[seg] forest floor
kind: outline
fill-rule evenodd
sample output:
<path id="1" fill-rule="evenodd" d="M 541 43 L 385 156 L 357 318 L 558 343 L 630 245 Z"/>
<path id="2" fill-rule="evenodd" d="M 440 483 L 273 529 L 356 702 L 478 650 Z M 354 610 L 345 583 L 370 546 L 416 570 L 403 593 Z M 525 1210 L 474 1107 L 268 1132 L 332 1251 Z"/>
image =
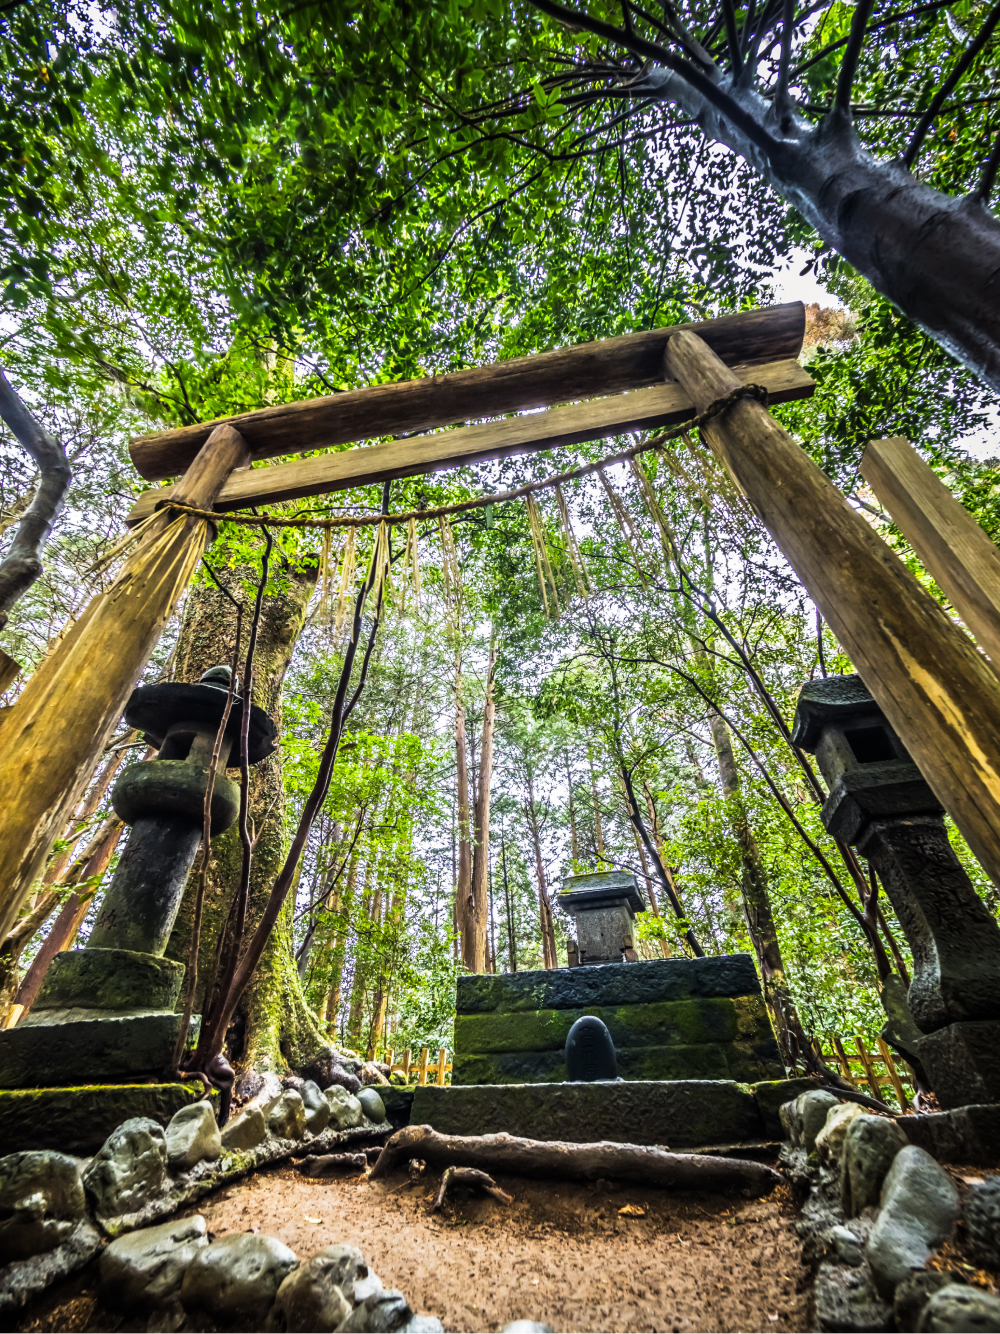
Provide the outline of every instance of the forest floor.
<path id="1" fill-rule="evenodd" d="M 403 1171 L 383 1181 L 354 1177 L 308 1179 L 287 1165 L 254 1174 L 183 1212 L 203 1214 L 214 1237 L 251 1230 L 279 1238 L 303 1260 L 335 1241 L 355 1244 L 386 1287 L 399 1288 L 417 1313 L 438 1316 L 447 1332 L 499 1330 L 516 1318 L 547 1322 L 557 1331 L 796 1331 L 811 1329 L 811 1276 L 802 1262 L 794 1228 L 795 1208 L 786 1185 L 764 1200 L 749 1201 L 626 1185 L 590 1185 L 499 1176 L 495 1179 L 515 1198 L 509 1207 L 487 1197 L 456 1190 L 439 1214 L 430 1212 L 437 1174 L 413 1185 Z M 96 1272 L 50 1294 L 18 1327 L 25 1331 L 124 1331 L 146 1329 L 105 1311 L 96 1299 Z M 643 1213 L 622 1214 L 627 1205 Z M 186 1324 L 184 1330 L 215 1327 Z"/>

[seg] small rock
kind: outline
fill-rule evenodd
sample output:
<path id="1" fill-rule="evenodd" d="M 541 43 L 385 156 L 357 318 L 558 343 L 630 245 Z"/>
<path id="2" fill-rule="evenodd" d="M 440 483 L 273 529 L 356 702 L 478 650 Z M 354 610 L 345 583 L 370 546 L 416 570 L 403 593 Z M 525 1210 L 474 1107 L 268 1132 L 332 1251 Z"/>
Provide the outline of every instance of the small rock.
<path id="1" fill-rule="evenodd" d="M 361 1082 L 353 1068 L 355 1063 L 332 1047 L 325 1047 L 309 1063 L 299 1069 L 299 1073 L 307 1080 L 313 1081 L 324 1091 L 332 1085 L 336 1085 L 346 1088 L 349 1093 L 356 1093 L 361 1086 Z"/>
<path id="2" fill-rule="evenodd" d="M 228 1235 L 197 1252 L 183 1278 L 181 1297 L 185 1310 L 202 1309 L 221 1316 L 239 1316 L 259 1323 L 266 1318 L 283 1281 L 298 1263 L 294 1253 L 276 1238 L 251 1233 Z"/>
<path id="3" fill-rule="evenodd" d="M 843 1225 L 837 1225 L 830 1230 L 829 1240 L 838 1258 L 842 1263 L 852 1267 L 856 1267 L 862 1264 L 864 1259 L 863 1242 L 858 1236 Z"/>
<path id="4" fill-rule="evenodd" d="M 221 1131 L 221 1143 L 223 1148 L 230 1151 L 249 1151 L 261 1143 L 267 1134 L 267 1127 L 263 1113 L 259 1107 L 247 1107 L 225 1125 Z"/>
<path id="5" fill-rule="evenodd" d="M 362 1085 L 389 1085 L 389 1080 L 375 1061 L 366 1061 L 361 1064 L 359 1073 Z"/>
<path id="6" fill-rule="evenodd" d="M 785 1137 L 793 1147 L 800 1147 L 802 1143 L 803 1127 L 803 1119 L 797 1104 L 797 1100 L 793 1099 L 781 1105 L 779 1109 L 779 1118 Z M 518 1323 L 531 1323 L 529 1322 L 514 1322 Z"/>
<path id="7" fill-rule="evenodd" d="M 1000 1177 L 993 1176 L 971 1187 L 965 1206 L 965 1221 L 975 1258 L 985 1267 L 991 1270 L 1000 1269 Z"/>
<path id="8" fill-rule="evenodd" d="M 340 1261 L 321 1252 L 288 1274 L 279 1287 L 268 1324 L 269 1330 L 284 1331 L 288 1334 L 330 1334 L 348 1318 L 352 1308 L 334 1277 L 341 1268 Z"/>
<path id="9" fill-rule="evenodd" d="M 896 1154 L 909 1142 L 902 1128 L 894 1121 L 884 1117 L 862 1114 L 850 1120 L 844 1141 L 841 1170 L 841 1201 L 846 1214 L 851 1217 L 856 1216 L 866 1207 L 878 1205 L 883 1181 Z"/>
<path id="10" fill-rule="evenodd" d="M 896 1154 L 882 1187 L 880 1212 L 867 1243 L 866 1254 L 880 1292 L 888 1297 L 913 1270 L 922 1269 L 934 1249 L 947 1239 L 959 1214 L 959 1194 L 950 1177 L 926 1151 L 914 1145 L 908 1145 Z"/>
<path id="11" fill-rule="evenodd" d="M 395 1290 L 380 1289 L 360 1303 L 338 1327 L 339 1334 L 397 1334 L 413 1317 L 413 1313 L 402 1293 Z"/>
<path id="12" fill-rule="evenodd" d="M 166 1223 L 127 1234 L 111 1242 L 103 1252 L 100 1261 L 101 1299 L 107 1305 L 123 1310 L 152 1305 L 178 1304 L 184 1274 L 198 1251 L 208 1245 L 205 1220 L 200 1216 L 172 1220 Z"/>
<path id="13" fill-rule="evenodd" d="M 501 1334 L 555 1334 L 553 1327 L 546 1323 L 540 1323 L 528 1320 L 516 1320 L 505 1327 Z"/>
<path id="14" fill-rule="evenodd" d="M 305 1108 L 306 1126 L 307 1132 L 311 1135 L 317 1135 L 323 1132 L 328 1125 L 331 1117 L 330 1105 L 318 1085 L 312 1081 L 305 1081 L 299 1091 Z"/>
<path id="15" fill-rule="evenodd" d="M 376 1123 L 381 1123 L 385 1121 L 385 1107 L 382 1099 L 374 1087 L 365 1087 L 358 1093 L 357 1098 L 367 1119 Z"/>
<path id="16" fill-rule="evenodd" d="M 138 1117 L 127 1120 L 114 1130 L 83 1173 L 84 1187 L 93 1200 L 98 1217 L 111 1218 L 136 1212 L 160 1191 L 166 1177 L 167 1167 L 167 1150 L 164 1132 L 161 1125 L 149 1118 Z"/>
<path id="17" fill-rule="evenodd" d="M 979 1289 L 968 1286 L 953 1284 L 938 1291 L 925 1306 L 918 1327 L 921 1334 L 997 1334 L 1000 1330 L 1000 1300 Z"/>
<path id="18" fill-rule="evenodd" d="M 354 1306 L 358 1306 L 366 1301 L 379 1295 L 383 1290 L 382 1282 L 375 1272 L 366 1266 L 360 1266 L 353 1280 L 345 1280 L 342 1286 L 345 1295 Z"/>
<path id="19" fill-rule="evenodd" d="M 811 1153 L 815 1147 L 817 1134 L 823 1129 L 829 1112 L 843 1105 L 833 1094 L 825 1090 L 810 1090 L 796 1098 L 796 1109 L 801 1121 L 801 1146 Z"/>
<path id="20" fill-rule="evenodd" d="M 444 1334 L 444 1328 L 439 1318 L 422 1315 L 413 1315 L 409 1321 L 400 1329 L 399 1334 Z M 550 1329 L 546 1326 L 541 1328 Z"/>
<path id="21" fill-rule="evenodd" d="M 165 1307 L 159 1308 L 150 1315 L 146 1328 L 146 1334 L 175 1334 L 185 1322 L 186 1316 L 182 1306 L 178 1302 Z"/>
<path id="22" fill-rule="evenodd" d="M 829 1112 L 825 1124 L 816 1136 L 815 1146 L 822 1162 L 839 1173 L 846 1135 L 852 1121 L 864 1114 L 861 1107 L 854 1103 L 844 1103 Z"/>
<path id="23" fill-rule="evenodd" d="M 331 1122 L 336 1129 L 341 1130 L 357 1127 L 364 1122 L 364 1112 L 359 1099 L 340 1086 L 334 1085 L 324 1091 L 331 1113 Z"/>
<path id="24" fill-rule="evenodd" d="M 866 1265 L 850 1268 L 824 1263 L 819 1266 L 814 1290 L 817 1325 L 821 1331 L 839 1331 L 845 1334 L 865 1334 L 869 1331 L 880 1332 L 892 1328 L 892 1308 L 879 1298 Z"/>
<path id="25" fill-rule="evenodd" d="M 306 1116 L 305 1107 L 301 1096 L 296 1090 L 287 1090 L 277 1099 L 267 1112 L 267 1125 L 270 1132 L 279 1138 L 294 1140 L 300 1139 L 304 1136 L 306 1128 Z"/>
<path id="26" fill-rule="evenodd" d="M 18 1152 L 0 1159 L 0 1264 L 56 1249 L 69 1235 L 85 1212 L 86 1204 L 78 1160 L 66 1155 L 44 1150 Z"/>
<path id="27" fill-rule="evenodd" d="M 325 1248 L 312 1259 L 323 1261 L 331 1282 L 340 1288 L 349 1302 L 354 1302 L 353 1292 L 355 1283 L 362 1279 L 367 1279 L 370 1272 L 359 1249 L 347 1244 L 333 1244 Z M 375 1279 L 376 1286 L 381 1287 L 380 1283 Z"/>
<path id="28" fill-rule="evenodd" d="M 172 1117 L 166 1128 L 166 1142 L 168 1162 L 172 1169 L 184 1172 L 204 1160 L 215 1160 L 221 1156 L 222 1142 L 214 1111 L 210 1103 L 206 1101 L 199 1101 L 182 1108 Z"/>
<path id="29" fill-rule="evenodd" d="M 926 1270 L 918 1271 L 902 1281 L 897 1287 L 894 1296 L 894 1314 L 897 1330 L 904 1334 L 916 1334 L 922 1312 L 930 1298 L 941 1289 L 963 1281 L 957 1273 L 947 1271 Z"/>

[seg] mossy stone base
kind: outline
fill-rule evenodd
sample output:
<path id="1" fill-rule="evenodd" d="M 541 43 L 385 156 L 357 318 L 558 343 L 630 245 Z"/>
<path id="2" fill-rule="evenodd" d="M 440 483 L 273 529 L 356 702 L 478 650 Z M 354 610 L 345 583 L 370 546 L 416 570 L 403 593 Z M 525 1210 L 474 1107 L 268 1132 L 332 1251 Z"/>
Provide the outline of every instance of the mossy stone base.
<path id="1" fill-rule="evenodd" d="M 157 1084 L 107 1084 L 0 1091 L 0 1156 L 23 1150 L 53 1150 L 83 1156 L 95 1153 L 119 1124 L 132 1117 L 149 1117 L 164 1126 L 177 1111 L 204 1096 L 200 1081 L 187 1083 Z"/>
<path id="2" fill-rule="evenodd" d="M 421 1086 L 415 1091 L 409 1124 L 428 1124 L 441 1134 L 472 1135 L 506 1132 L 512 1135 L 545 1141 L 637 1143 L 686 1150 L 760 1140 L 765 1130 L 753 1091 L 748 1084 L 724 1080 L 691 1080 L 537 1084 L 445 1087 Z"/>
<path id="3" fill-rule="evenodd" d="M 69 1008 L 174 1010 L 185 973 L 185 965 L 155 955 L 120 949 L 83 948 L 59 953 L 53 959 L 30 1017 L 44 1010 Z"/>
<path id="4" fill-rule="evenodd" d="M 33 1021 L 0 1032 L 0 1089 L 23 1089 L 57 1087 L 89 1083 L 95 1080 L 131 1082 L 138 1077 L 156 1076 L 170 1063 L 182 1016 L 171 1011 L 143 1011 L 75 1010 L 48 1010 L 32 1016 Z M 192 1018 L 192 1030 L 196 1032 L 201 1017 Z"/>
<path id="5" fill-rule="evenodd" d="M 715 997 L 759 995 L 761 989 L 753 962 L 747 953 L 691 959 L 677 958 L 579 967 L 500 975 L 469 974 L 457 978 L 457 1014 L 466 1015 L 494 1012 L 508 1013 L 553 1009 L 592 1012 L 591 1007 L 620 1007 L 697 997 Z"/>

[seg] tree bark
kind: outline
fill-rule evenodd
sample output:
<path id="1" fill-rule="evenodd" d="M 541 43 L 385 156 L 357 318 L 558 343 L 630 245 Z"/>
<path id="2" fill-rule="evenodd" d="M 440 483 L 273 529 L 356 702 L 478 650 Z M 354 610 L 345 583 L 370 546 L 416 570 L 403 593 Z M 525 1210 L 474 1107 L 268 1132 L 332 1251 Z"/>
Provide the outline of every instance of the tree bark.
<path id="1" fill-rule="evenodd" d="M 472 972 L 481 973 L 487 970 L 489 909 L 488 875 L 491 796 L 495 715 L 494 685 L 497 655 L 495 642 L 491 642 L 474 810 L 474 842 L 471 881 L 471 902 L 467 920 L 472 939 L 467 943 L 463 932 L 463 961 Z"/>
<path id="2" fill-rule="evenodd" d="M 472 858 L 466 728 L 461 659 L 460 653 L 456 650 L 455 667 L 455 737 L 456 759 L 456 797 L 458 852 L 458 869 L 455 892 L 456 929 L 459 936 L 462 962 L 469 971 L 483 971 L 475 968 L 475 924 L 472 895 Z"/>
<path id="3" fill-rule="evenodd" d="M 228 1055 L 238 1075 L 237 1091 L 249 1097 L 255 1091 L 264 1072 L 280 1073 L 305 1064 L 330 1043 L 306 1002 L 295 963 L 292 939 L 293 900 L 287 900 L 254 977 L 241 1000 L 227 1037 Z M 253 700 L 280 724 L 282 683 L 305 617 L 317 574 L 316 566 L 285 570 L 286 592 L 264 596 L 255 663 Z M 250 807 L 259 835 L 251 871 L 248 927 L 250 932 L 260 918 L 285 854 L 285 796 L 279 755 L 274 755 L 250 770 Z M 175 679 L 195 682 L 208 667 L 232 660 L 234 619 L 231 605 L 214 586 L 193 588 L 186 604 L 175 659 Z M 236 825 L 213 840 L 200 943 L 196 1011 L 204 1007 L 206 983 L 211 979 L 222 935 L 227 930 L 231 903 L 240 882 L 243 852 Z M 187 962 L 197 879 L 191 876 L 167 950 L 168 957 Z M 237 571 L 221 571 L 220 577 L 239 598 Z"/>
<path id="4" fill-rule="evenodd" d="M 30 503 L 21 516 L 13 542 L 0 564 L 0 630 L 6 625 L 10 612 L 17 601 L 40 576 L 43 569 L 41 554 L 64 500 L 72 475 L 64 448 L 29 413 L 0 369 L 0 416 L 38 469 L 39 478 Z"/>
<path id="5" fill-rule="evenodd" d="M 589 1181 L 603 1177 L 676 1190 L 699 1190 L 755 1196 L 766 1195 L 784 1181 L 770 1166 L 746 1160 L 691 1154 L 673 1154 L 661 1148 L 608 1142 L 580 1143 L 538 1141 L 501 1134 L 464 1137 L 437 1133 L 429 1126 L 410 1126 L 391 1135 L 372 1170 L 371 1179 L 381 1179 L 410 1158 L 450 1165 L 489 1169 L 535 1178 L 553 1178 Z"/>
<path id="6" fill-rule="evenodd" d="M 533 790 L 533 782 L 529 772 L 528 781 L 528 799 L 524 806 L 532 839 L 535 861 L 539 908 L 539 915 L 544 969 L 552 969 L 558 967 L 551 905 L 548 894 L 541 849 L 536 805 Z"/>

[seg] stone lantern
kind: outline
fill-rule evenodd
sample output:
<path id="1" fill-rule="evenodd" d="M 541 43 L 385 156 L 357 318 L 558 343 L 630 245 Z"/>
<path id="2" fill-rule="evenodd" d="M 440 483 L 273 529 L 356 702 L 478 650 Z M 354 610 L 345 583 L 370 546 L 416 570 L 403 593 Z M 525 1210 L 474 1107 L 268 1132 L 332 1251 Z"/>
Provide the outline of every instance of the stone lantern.
<path id="1" fill-rule="evenodd" d="M 162 683 L 135 689 L 124 711 L 124 720 L 158 750 L 155 758 L 125 768 L 112 790 L 112 807 L 132 829 L 85 948 L 61 952 L 53 960 L 35 1005 L 19 1026 L 0 1032 L 0 1088 L 37 1087 L 121 1080 L 160 1074 L 171 1059 L 181 1017 L 176 1010 L 186 966 L 163 957 L 202 838 L 204 803 L 210 762 L 231 676 L 229 667 L 216 667 L 205 673 L 198 684 Z M 244 701 L 236 696 L 225 731 L 213 793 L 210 828 L 213 837 L 233 824 L 239 813 L 239 787 L 224 774 L 227 765 L 237 765 Z M 250 705 L 248 763 L 257 764 L 276 748 L 276 728 L 263 709 Z"/>
<path id="2" fill-rule="evenodd" d="M 577 935 L 575 954 L 572 941 L 569 950 L 569 966 L 635 961 L 637 957 L 634 946 L 634 917 L 637 912 L 645 911 L 646 906 L 633 874 L 617 872 L 599 872 L 564 877 L 558 902 L 565 911 L 576 919 Z"/>
<path id="3" fill-rule="evenodd" d="M 859 676 L 851 674 L 808 683 L 800 693 L 792 734 L 793 743 L 816 756 L 830 791 L 821 811 L 825 828 L 871 861 L 902 926 L 913 957 L 913 976 L 908 995 L 909 1010 L 920 1034 L 916 1051 L 942 1107 L 1000 1101 L 1000 927 L 976 892 L 949 842 L 940 804 Z"/>

